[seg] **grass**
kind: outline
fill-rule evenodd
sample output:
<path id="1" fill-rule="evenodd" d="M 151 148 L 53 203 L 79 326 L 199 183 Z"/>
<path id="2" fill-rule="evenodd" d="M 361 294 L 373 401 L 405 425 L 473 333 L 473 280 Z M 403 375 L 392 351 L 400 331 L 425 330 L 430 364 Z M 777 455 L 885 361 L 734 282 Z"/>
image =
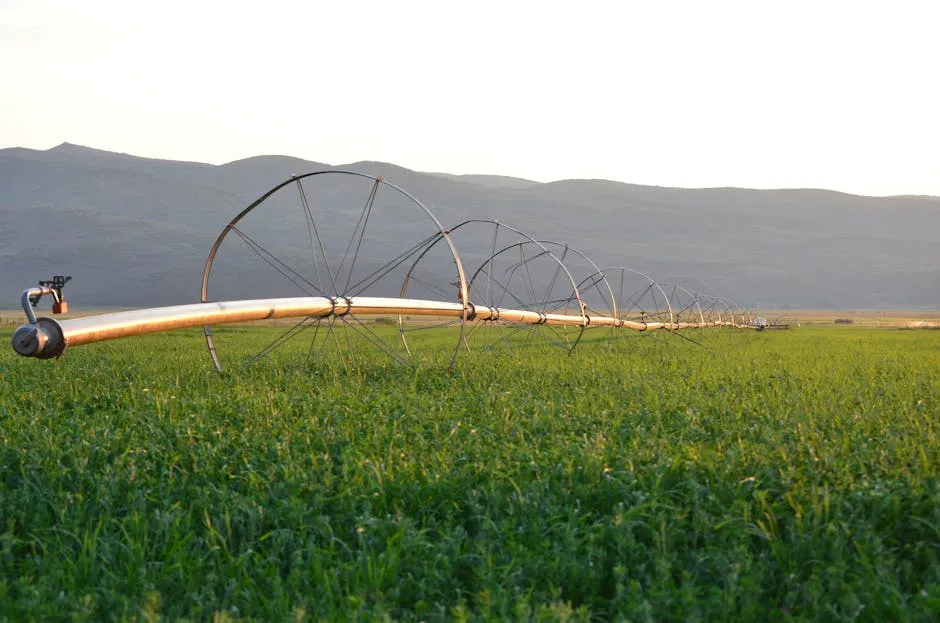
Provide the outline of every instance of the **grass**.
<path id="1" fill-rule="evenodd" d="M 444 370 L 453 345 L 444 341 L 411 371 L 379 360 L 342 369 L 334 363 L 266 362 L 238 373 L 213 374 L 199 332 L 185 331 L 80 347 L 55 362 L 26 361 L 4 347 L 0 360 L 0 620 L 506 620 L 933 620 L 940 606 L 940 333 L 853 327 L 766 333 L 720 330 L 693 333 L 704 347 L 664 335 L 639 336 L 607 347 L 590 339 L 571 357 L 557 351 L 462 355 L 455 373 Z M 238 341 L 246 350 L 264 344 L 261 337 Z"/>

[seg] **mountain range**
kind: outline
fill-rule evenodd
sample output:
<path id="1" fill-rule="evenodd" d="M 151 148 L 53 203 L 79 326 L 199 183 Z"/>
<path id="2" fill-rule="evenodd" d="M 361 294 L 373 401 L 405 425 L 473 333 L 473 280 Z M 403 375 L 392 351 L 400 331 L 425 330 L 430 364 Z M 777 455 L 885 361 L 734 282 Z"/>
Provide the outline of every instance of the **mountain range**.
<path id="1" fill-rule="evenodd" d="M 647 186 L 602 180 L 573 179 L 546 183 L 495 175 L 459 175 L 416 171 L 380 162 L 360 162 L 336 166 L 284 156 L 257 156 L 220 165 L 144 158 L 65 143 L 48 150 L 0 148 L 0 308 L 16 308 L 21 290 L 57 273 L 74 277 L 67 290 L 72 307 L 96 308 L 165 305 L 198 301 L 203 265 L 210 246 L 231 218 L 268 189 L 294 175 L 319 170 L 343 169 L 381 176 L 417 197 L 446 226 L 467 218 L 496 218 L 539 239 L 567 241 L 601 266 L 624 266 L 645 272 L 656 279 L 731 299 L 746 307 L 781 309 L 940 308 L 940 198 L 925 196 L 867 197 L 817 189 L 761 190 L 730 188 L 686 189 Z M 393 245 L 407 234 L 407 225 L 392 218 L 381 222 L 387 231 L 383 244 Z"/>

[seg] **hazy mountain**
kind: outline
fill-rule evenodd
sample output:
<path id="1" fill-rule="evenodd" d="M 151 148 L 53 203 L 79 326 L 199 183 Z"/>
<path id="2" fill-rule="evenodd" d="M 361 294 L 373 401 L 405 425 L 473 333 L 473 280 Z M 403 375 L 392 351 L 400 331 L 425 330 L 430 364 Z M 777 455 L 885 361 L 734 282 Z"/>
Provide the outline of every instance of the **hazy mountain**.
<path id="1" fill-rule="evenodd" d="M 422 173 L 385 163 L 361 162 L 338 167 L 282 156 L 260 156 L 220 165 L 150 159 L 66 144 L 44 151 L 18 148 L 0 149 L 0 307 L 15 308 L 22 289 L 54 273 L 72 274 L 69 296 L 75 306 L 133 306 L 197 301 L 203 264 L 214 239 L 234 215 L 273 186 L 295 175 L 336 168 L 378 175 L 415 196 L 447 227 L 467 218 L 497 218 L 538 238 L 568 242 L 603 267 L 624 266 L 641 270 L 662 281 L 675 282 L 756 307 L 829 308 L 940 307 L 940 253 L 940 198 L 917 196 L 874 198 L 821 190 L 675 189 L 596 180 L 571 180 L 543 183 L 501 176 Z M 390 211 L 376 214 L 369 227 L 381 232 L 364 254 L 389 252 L 417 239 L 421 225 Z M 363 199 L 337 186 L 315 200 L 340 205 L 323 224 L 326 234 L 358 215 Z M 288 241 L 277 229 L 292 229 L 288 222 L 261 216 L 257 226 L 267 235 Z"/>
<path id="2" fill-rule="evenodd" d="M 540 183 L 530 180 L 508 176 L 494 175 L 468 174 L 459 175 L 436 172 L 430 174 L 447 179 L 472 183 L 495 188 L 528 188 Z"/>

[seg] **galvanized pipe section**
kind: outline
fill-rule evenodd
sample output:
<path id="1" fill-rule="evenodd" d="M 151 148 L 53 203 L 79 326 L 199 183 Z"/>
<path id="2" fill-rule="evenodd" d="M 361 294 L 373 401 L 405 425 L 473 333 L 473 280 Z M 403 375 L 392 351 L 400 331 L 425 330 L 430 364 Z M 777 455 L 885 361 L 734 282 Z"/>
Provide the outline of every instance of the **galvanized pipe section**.
<path id="1" fill-rule="evenodd" d="M 124 337 L 164 331 L 207 324 L 223 324 L 292 317 L 313 316 L 324 316 L 332 313 L 334 306 L 331 299 L 323 297 L 297 298 L 235 301 L 195 304 L 127 311 L 60 321 L 68 347 Z"/>
<path id="2" fill-rule="evenodd" d="M 282 318 L 343 316 L 349 314 L 360 316 L 380 315 L 419 315 L 461 318 L 466 310 L 463 304 L 428 300 L 369 297 L 300 297 L 268 299 L 229 301 L 143 309 L 77 318 L 59 322 L 44 317 L 18 328 L 14 334 L 14 348 L 20 355 L 46 358 L 60 356 L 67 347 L 119 338 L 197 326 L 238 323 Z M 638 323 L 607 316 L 549 314 L 526 310 L 495 308 L 470 304 L 473 319 L 535 325 L 596 326 L 621 327 L 640 331 L 661 330 L 675 330 L 713 326 L 733 326 L 727 322 Z"/>
<path id="3" fill-rule="evenodd" d="M 342 316 L 347 314 L 366 315 L 385 315 L 392 314 L 462 316 L 463 304 L 455 303 L 373 297 L 357 297 L 353 300 L 342 297 L 299 297 L 289 298 L 230 301 L 136 310 L 62 321 L 61 325 L 68 346 L 72 346 L 122 337 L 197 326 L 236 323 L 285 318 Z"/>

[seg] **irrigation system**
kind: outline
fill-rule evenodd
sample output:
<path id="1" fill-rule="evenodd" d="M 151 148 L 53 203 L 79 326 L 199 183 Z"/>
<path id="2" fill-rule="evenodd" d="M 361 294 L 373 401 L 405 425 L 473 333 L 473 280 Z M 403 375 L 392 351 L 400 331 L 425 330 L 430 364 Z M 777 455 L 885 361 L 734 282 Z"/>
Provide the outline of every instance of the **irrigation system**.
<path id="1" fill-rule="evenodd" d="M 221 372 L 229 359 L 249 363 L 290 348 L 310 359 L 336 356 L 345 362 L 356 347 L 382 351 L 394 360 L 407 361 L 432 333 L 454 340 L 452 366 L 461 351 L 515 348 L 535 344 L 574 350 L 588 332 L 674 332 L 715 327 L 759 328 L 751 314 L 728 299 L 696 293 L 676 284 L 661 283 L 641 272 L 623 267 L 601 268 L 582 252 L 564 242 L 536 239 L 497 220 L 469 219 L 447 227 L 417 198 L 383 178 L 352 171 L 328 170 L 294 176 L 271 189 L 239 213 L 221 231 L 210 250 L 203 271 L 200 302 L 57 320 L 35 315 L 34 308 L 43 297 L 51 297 L 55 314 L 69 310 L 62 290 L 69 278 L 60 276 L 23 291 L 22 304 L 28 321 L 13 332 L 12 347 L 21 355 L 44 359 L 60 357 L 68 348 L 101 341 L 201 325 L 213 366 Z M 233 345 L 255 326 L 263 324 L 261 346 L 247 355 Z M 236 325 L 236 329 L 219 330 L 220 325 Z"/>

